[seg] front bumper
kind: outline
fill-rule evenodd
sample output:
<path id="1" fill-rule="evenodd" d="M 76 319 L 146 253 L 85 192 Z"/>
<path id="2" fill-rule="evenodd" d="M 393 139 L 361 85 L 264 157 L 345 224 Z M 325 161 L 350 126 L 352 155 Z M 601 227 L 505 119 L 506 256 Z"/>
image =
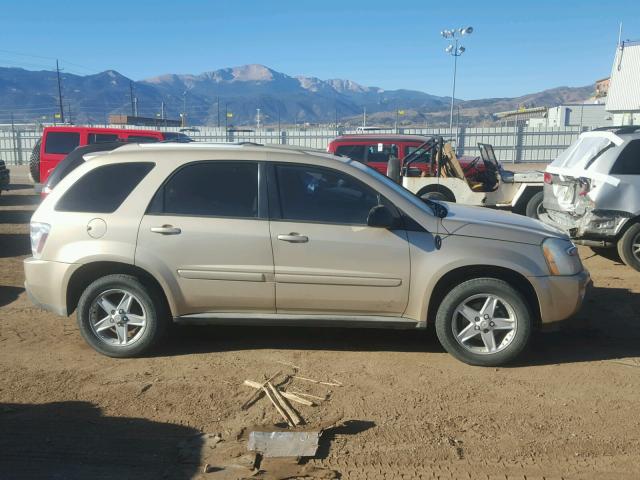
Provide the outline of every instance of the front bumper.
<path id="1" fill-rule="evenodd" d="M 586 270 L 575 275 L 569 276 L 560 276 L 528 277 L 536 292 L 539 302 L 542 326 L 545 327 L 558 324 L 575 314 L 581 307 L 587 291 L 591 284 L 590 273 Z"/>
<path id="2" fill-rule="evenodd" d="M 25 280 L 25 290 L 30 300 L 37 306 L 61 316 L 68 316 L 66 295 L 67 287 L 72 274 L 80 267 L 80 264 L 72 264 L 41 260 L 30 257 L 24 260 Z"/>

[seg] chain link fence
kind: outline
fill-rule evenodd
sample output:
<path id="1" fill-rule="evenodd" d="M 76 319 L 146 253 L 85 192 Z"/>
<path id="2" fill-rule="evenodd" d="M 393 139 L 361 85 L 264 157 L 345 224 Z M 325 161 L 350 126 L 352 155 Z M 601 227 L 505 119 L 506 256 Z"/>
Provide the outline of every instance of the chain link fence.
<path id="1" fill-rule="evenodd" d="M 539 128 L 520 126 L 511 127 L 462 127 L 452 133 L 448 128 L 400 128 L 397 133 L 392 128 L 365 132 L 371 134 L 385 134 L 440 135 L 457 145 L 458 155 L 475 157 L 479 155 L 478 143 L 492 144 L 499 160 L 505 163 L 547 163 L 553 160 L 574 141 L 583 129 L 579 127 Z M 280 130 L 267 128 L 258 130 L 248 129 L 237 129 L 227 131 L 223 128 L 211 127 L 191 127 L 186 133 L 196 141 L 219 142 L 248 142 L 302 146 L 307 148 L 326 149 L 330 141 L 338 135 L 359 133 L 355 130 L 308 128 L 291 128 Z M 0 158 L 10 165 L 28 164 L 33 147 L 42 134 L 42 130 L 33 126 L 16 126 L 11 128 L 0 129 Z M 124 128 L 120 125 L 100 125 L 99 127 Z M 161 130 L 180 131 L 180 128 L 167 128 Z M 143 129 L 146 127 L 123 127 L 127 128 Z"/>

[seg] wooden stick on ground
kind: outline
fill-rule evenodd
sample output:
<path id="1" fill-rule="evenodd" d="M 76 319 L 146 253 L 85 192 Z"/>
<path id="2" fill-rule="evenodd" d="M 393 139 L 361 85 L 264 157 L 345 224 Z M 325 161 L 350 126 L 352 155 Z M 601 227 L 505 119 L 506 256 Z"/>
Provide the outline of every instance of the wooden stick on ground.
<path id="1" fill-rule="evenodd" d="M 251 404 L 262 392 L 262 388 L 267 385 L 270 381 L 274 380 L 279 374 L 280 376 L 281 371 L 278 371 L 278 372 L 268 379 L 262 384 L 260 385 L 260 389 L 259 389 L 250 396 L 243 404 L 241 408 L 242 410 L 246 410 Z"/>
<path id="2" fill-rule="evenodd" d="M 265 386 L 262 386 L 261 389 L 269 399 L 276 409 L 281 415 L 285 420 L 289 426 L 294 427 L 295 425 L 292 419 L 288 415 L 286 411 L 283 408 L 278 402 L 274 396 L 271 390 Z"/>
<path id="3" fill-rule="evenodd" d="M 279 392 L 282 396 L 287 399 L 307 406 L 314 406 L 315 403 L 311 401 L 301 397 L 292 392 L 280 391 Z M 246 380 L 242 383 L 246 386 L 260 390 L 263 385 L 258 382 L 253 381 L 249 380 Z M 321 397 L 317 397 L 315 398 L 322 399 Z"/>
<path id="4" fill-rule="evenodd" d="M 329 395 L 322 396 L 318 396 L 303 392 L 301 392 L 293 390 L 289 390 L 285 393 L 289 394 L 292 394 L 298 396 L 302 396 L 310 398 L 321 401 L 325 401 L 328 399 Z"/>
<path id="5" fill-rule="evenodd" d="M 272 393 L 274 397 L 286 412 L 291 419 L 294 425 L 299 425 L 302 421 L 298 414 L 295 411 L 289 404 L 287 401 L 273 385 L 268 381 L 267 386 Z"/>
<path id="6" fill-rule="evenodd" d="M 329 382 L 320 381 L 299 376 L 295 375 L 294 374 L 293 378 L 313 383 L 329 386 L 341 387 L 344 385 L 343 384 L 334 380 L 335 383 Z"/>

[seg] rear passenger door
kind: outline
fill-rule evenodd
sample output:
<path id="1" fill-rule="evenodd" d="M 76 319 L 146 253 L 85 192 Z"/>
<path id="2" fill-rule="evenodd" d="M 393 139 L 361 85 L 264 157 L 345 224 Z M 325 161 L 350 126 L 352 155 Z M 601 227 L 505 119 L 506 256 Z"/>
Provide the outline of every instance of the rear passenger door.
<path id="1" fill-rule="evenodd" d="M 262 166 L 256 161 L 201 161 L 184 165 L 172 174 L 155 195 L 140 225 L 135 264 L 151 270 L 172 282 L 172 290 L 176 291 L 176 304 L 179 315 L 213 312 L 241 312 L 271 313 L 275 311 L 275 287 L 273 281 L 273 262 L 266 208 L 266 194 L 259 181 Z"/>

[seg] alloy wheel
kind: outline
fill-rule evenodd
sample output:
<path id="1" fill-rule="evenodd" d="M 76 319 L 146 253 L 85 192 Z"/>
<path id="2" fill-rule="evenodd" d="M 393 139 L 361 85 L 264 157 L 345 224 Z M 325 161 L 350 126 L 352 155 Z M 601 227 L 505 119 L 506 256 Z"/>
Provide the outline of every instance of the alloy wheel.
<path id="1" fill-rule="evenodd" d="M 91 304 L 90 311 L 90 325 L 92 330 L 101 341 L 112 346 L 128 346 L 139 340 L 147 326 L 147 313 L 141 301 L 132 292 L 122 289 L 110 289 L 98 295 Z"/>
<path id="2" fill-rule="evenodd" d="M 503 350 L 509 346 L 515 337 L 517 329 L 517 319 L 514 308 L 502 297 L 492 294 L 477 294 L 467 298 L 458 305 L 453 314 L 452 328 L 454 337 L 463 348 L 475 354 L 493 354 Z"/>

